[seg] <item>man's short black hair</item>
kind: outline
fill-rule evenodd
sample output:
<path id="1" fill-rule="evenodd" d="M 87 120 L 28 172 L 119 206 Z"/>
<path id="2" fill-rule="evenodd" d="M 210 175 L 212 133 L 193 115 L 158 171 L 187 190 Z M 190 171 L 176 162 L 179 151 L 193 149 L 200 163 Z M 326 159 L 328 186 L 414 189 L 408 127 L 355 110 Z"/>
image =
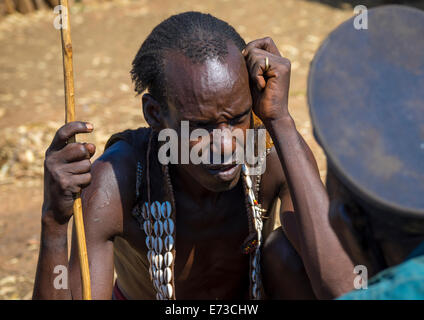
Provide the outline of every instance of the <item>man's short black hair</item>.
<path id="1" fill-rule="evenodd" d="M 176 51 L 182 53 L 195 63 L 201 63 L 210 58 L 223 58 L 228 53 L 227 48 L 227 42 L 231 41 L 241 50 L 245 49 L 246 43 L 236 31 L 236 30 L 227 23 L 209 14 L 205 14 L 198 12 L 185 12 L 171 17 L 165 20 L 156 26 L 141 46 L 135 58 L 132 63 L 131 77 L 135 85 L 135 91 L 139 94 L 147 89 L 151 95 L 165 107 L 166 105 L 166 96 L 164 70 L 164 53 L 171 51 Z"/>

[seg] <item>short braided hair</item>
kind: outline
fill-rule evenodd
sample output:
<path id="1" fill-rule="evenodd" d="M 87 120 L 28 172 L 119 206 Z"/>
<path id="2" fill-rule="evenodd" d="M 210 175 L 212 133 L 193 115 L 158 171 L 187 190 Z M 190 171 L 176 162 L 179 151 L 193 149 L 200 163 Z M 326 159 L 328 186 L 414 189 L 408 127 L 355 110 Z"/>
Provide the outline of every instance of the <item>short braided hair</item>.
<path id="1" fill-rule="evenodd" d="M 217 58 L 221 59 L 227 55 L 227 42 L 232 41 L 241 52 L 246 46 L 245 42 L 232 26 L 225 22 L 209 14 L 205 14 L 198 12 L 186 12 L 177 15 L 173 15 L 156 26 L 141 46 L 132 63 L 132 69 L 130 73 L 135 86 L 135 91 L 140 94 L 147 89 L 152 96 L 166 108 L 166 81 L 164 73 L 164 59 L 165 53 L 173 50 L 182 53 L 186 56 L 194 63 L 202 63 L 208 59 L 213 58 Z"/>

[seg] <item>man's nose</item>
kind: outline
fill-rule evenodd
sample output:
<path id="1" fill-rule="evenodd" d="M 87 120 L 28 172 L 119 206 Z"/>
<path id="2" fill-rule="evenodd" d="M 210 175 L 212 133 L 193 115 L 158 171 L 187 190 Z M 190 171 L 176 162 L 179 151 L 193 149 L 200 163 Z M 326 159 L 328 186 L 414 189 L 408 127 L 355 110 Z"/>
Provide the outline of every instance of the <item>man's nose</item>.
<path id="1" fill-rule="evenodd" d="M 236 147 L 236 143 L 232 133 L 232 129 L 226 125 L 221 125 L 212 131 L 211 136 L 211 146 L 212 152 L 215 158 L 220 157 L 222 162 L 227 162 L 231 156 L 235 151 Z"/>

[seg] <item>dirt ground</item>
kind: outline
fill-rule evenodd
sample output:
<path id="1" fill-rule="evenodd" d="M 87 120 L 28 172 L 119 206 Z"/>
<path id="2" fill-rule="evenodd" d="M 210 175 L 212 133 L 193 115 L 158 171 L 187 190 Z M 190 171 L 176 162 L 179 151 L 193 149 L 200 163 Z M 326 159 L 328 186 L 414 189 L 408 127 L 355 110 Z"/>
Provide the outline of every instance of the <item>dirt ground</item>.
<path id="1" fill-rule="evenodd" d="M 74 54 L 75 88 L 78 119 L 90 121 L 95 127 L 94 133 L 78 138 L 97 144 L 97 156 L 102 152 L 105 141 L 112 133 L 129 128 L 136 128 L 144 125 L 139 97 L 135 97 L 129 75 L 130 65 L 135 54 L 142 42 L 155 25 L 172 14 L 192 10 L 210 13 L 232 24 L 247 41 L 270 35 L 277 44 L 282 53 L 292 61 L 292 73 L 290 99 L 290 109 L 299 130 L 313 150 L 319 164 L 321 176 L 326 177 L 325 158 L 312 136 L 306 98 L 306 82 L 310 62 L 321 42 L 332 29 L 353 15 L 352 6 L 339 1 L 333 6 L 314 1 L 298 0 L 273 0 L 251 1 L 236 0 L 176 1 L 171 0 L 151 1 L 118 1 L 109 2 L 90 1 L 84 5 L 80 3 L 72 7 L 71 18 Z M 42 166 L 44 152 L 55 131 L 64 121 L 63 79 L 60 34 L 53 26 L 54 15 L 53 11 L 41 11 L 23 16 L 17 14 L 0 19 L 0 299 L 30 299 L 38 254 L 42 197 Z"/>

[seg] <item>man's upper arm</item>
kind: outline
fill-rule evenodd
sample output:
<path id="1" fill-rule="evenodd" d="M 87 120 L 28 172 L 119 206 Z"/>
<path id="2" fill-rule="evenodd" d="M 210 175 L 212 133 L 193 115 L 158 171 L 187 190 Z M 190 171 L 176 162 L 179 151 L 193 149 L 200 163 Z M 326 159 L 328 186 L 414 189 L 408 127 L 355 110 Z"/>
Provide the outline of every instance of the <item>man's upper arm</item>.
<path id="1" fill-rule="evenodd" d="M 113 240 L 116 235 L 122 234 L 124 212 L 132 207 L 134 199 L 136 159 L 132 147 L 125 142 L 119 141 L 113 145 L 93 164 L 91 172 L 92 176 L 92 183 L 82 191 L 82 201 L 85 231 L 90 272 L 92 295 L 92 299 L 111 299 L 112 295 L 114 270 L 113 261 Z M 78 251 L 76 236 L 73 229 L 71 256 L 70 261 L 70 282 L 73 298 L 81 299 L 81 286 Z M 128 177 L 135 177 L 129 180 Z"/>
<path id="2" fill-rule="evenodd" d="M 280 219 L 284 232 L 295 248 L 297 250 L 299 250 L 299 240 L 300 234 L 295 217 L 295 210 L 289 187 L 289 184 L 286 178 L 284 170 L 275 147 L 273 147 L 269 156 L 269 161 L 267 161 L 267 171 L 269 167 L 272 177 L 275 181 L 274 183 L 278 189 L 278 196 L 281 200 L 280 213 Z M 319 171 L 315 158 L 311 150 L 301 135 L 298 135 L 307 154 L 308 159 L 314 166 L 314 167 L 318 173 Z"/>
<path id="3" fill-rule="evenodd" d="M 281 183 L 279 196 L 282 202 L 281 211 L 282 215 L 285 212 L 294 212 L 294 208 L 293 203 L 290 192 L 289 186 L 285 176 L 284 171 L 282 177 L 280 181 Z M 317 173 L 319 173 L 319 169 L 315 158 L 311 150 L 301 135 L 299 133 L 299 138 L 306 152 L 308 160 L 312 163 Z"/>

